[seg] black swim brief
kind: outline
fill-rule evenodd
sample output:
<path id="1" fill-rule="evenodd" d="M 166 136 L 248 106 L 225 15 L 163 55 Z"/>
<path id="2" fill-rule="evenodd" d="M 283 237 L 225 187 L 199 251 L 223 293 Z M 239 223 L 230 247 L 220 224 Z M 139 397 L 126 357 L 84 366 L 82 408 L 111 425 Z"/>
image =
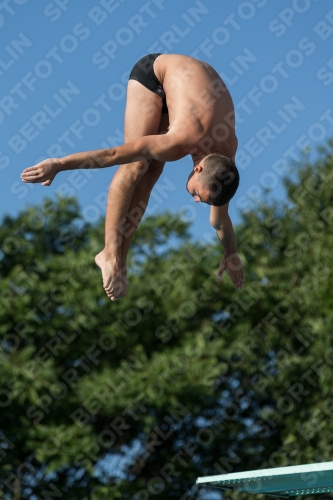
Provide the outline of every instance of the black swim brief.
<path id="1" fill-rule="evenodd" d="M 166 103 L 166 96 L 161 83 L 156 76 L 154 72 L 153 65 L 155 60 L 160 54 L 151 54 L 142 58 L 136 63 L 131 72 L 129 78 L 137 81 L 143 85 L 148 89 L 160 96 L 162 100 L 163 105 L 162 109 L 162 113 L 168 113 L 168 109 Z"/>

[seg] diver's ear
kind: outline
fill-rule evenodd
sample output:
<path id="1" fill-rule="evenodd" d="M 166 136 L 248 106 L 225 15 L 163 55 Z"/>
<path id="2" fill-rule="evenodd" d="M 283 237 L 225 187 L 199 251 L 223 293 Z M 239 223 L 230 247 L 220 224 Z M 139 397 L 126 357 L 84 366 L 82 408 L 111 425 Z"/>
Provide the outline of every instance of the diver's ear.
<path id="1" fill-rule="evenodd" d="M 198 173 L 200 173 L 203 169 L 201 165 L 195 165 L 194 167 L 194 171 Z"/>

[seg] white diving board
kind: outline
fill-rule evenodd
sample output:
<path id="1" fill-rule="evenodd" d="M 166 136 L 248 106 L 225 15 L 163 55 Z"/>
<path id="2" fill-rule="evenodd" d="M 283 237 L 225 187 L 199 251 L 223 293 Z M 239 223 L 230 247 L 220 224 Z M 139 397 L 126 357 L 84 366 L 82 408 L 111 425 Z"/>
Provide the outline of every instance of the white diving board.
<path id="1" fill-rule="evenodd" d="M 203 477 L 197 479 L 196 482 L 199 486 L 219 488 L 225 490 L 232 490 L 246 492 L 254 494 L 263 494 L 285 498 L 293 496 L 326 493 L 333 492 L 333 461 L 329 462 L 316 463 L 305 465 L 301 465 L 258 470 L 245 472 L 234 473 Z"/>

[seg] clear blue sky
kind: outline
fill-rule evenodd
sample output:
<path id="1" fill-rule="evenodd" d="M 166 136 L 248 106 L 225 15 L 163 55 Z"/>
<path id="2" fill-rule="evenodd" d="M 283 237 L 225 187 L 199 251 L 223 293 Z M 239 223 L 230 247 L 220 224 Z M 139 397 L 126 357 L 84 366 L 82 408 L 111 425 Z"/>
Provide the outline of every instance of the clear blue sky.
<path id="1" fill-rule="evenodd" d="M 21 184 L 19 175 L 22 170 L 43 158 L 104 147 L 111 143 L 110 136 L 122 141 L 126 83 L 129 71 L 139 58 L 149 52 L 179 53 L 194 56 L 211 64 L 220 74 L 229 88 L 237 111 L 237 130 L 239 149 L 236 159 L 241 175 L 241 185 L 231 205 L 231 216 L 236 223 L 239 219 L 239 208 L 254 208 L 264 187 L 272 186 L 272 196 L 282 198 L 283 194 L 280 181 L 284 166 L 308 144 L 315 148 L 333 134 L 333 7 L 331 2 L 322 0 L 260 0 L 223 2 L 214 0 L 152 0 L 144 2 L 125 0 L 101 0 L 37 2 L 30 0 L 7 0 L 0 5 L 0 28 L 1 34 L 0 63 L 1 92 L 0 99 L 0 128 L 1 217 L 6 213 L 15 215 L 29 204 L 41 202 L 45 196 L 54 198 L 56 193 L 76 194 L 86 219 L 92 221 L 105 212 L 105 194 L 116 168 L 81 173 L 65 172 L 57 177 L 51 187 Z M 209 229 L 209 206 L 195 204 L 185 189 L 185 183 L 193 164 L 188 157 L 167 165 L 149 207 L 150 214 L 169 209 L 176 211 L 183 210 L 184 218 L 194 220 L 193 233 L 198 239 Z"/>

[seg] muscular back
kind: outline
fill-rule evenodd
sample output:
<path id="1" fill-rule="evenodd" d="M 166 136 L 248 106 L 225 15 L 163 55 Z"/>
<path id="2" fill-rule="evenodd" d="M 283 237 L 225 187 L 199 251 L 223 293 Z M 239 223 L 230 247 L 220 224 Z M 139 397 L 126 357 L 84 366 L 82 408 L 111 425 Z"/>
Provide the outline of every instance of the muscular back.
<path id="1" fill-rule="evenodd" d="M 162 83 L 166 95 L 169 112 L 170 132 L 174 130 L 180 131 L 186 138 L 186 142 L 189 146 L 191 154 L 200 153 L 208 153 L 212 151 L 217 151 L 231 158 L 234 157 L 237 147 L 237 140 L 235 134 L 234 107 L 229 91 L 215 70 L 206 63 L 187 56 L 170 54 L 163 54 L 156 59 L 154 65 L 155 74 Z"/>

